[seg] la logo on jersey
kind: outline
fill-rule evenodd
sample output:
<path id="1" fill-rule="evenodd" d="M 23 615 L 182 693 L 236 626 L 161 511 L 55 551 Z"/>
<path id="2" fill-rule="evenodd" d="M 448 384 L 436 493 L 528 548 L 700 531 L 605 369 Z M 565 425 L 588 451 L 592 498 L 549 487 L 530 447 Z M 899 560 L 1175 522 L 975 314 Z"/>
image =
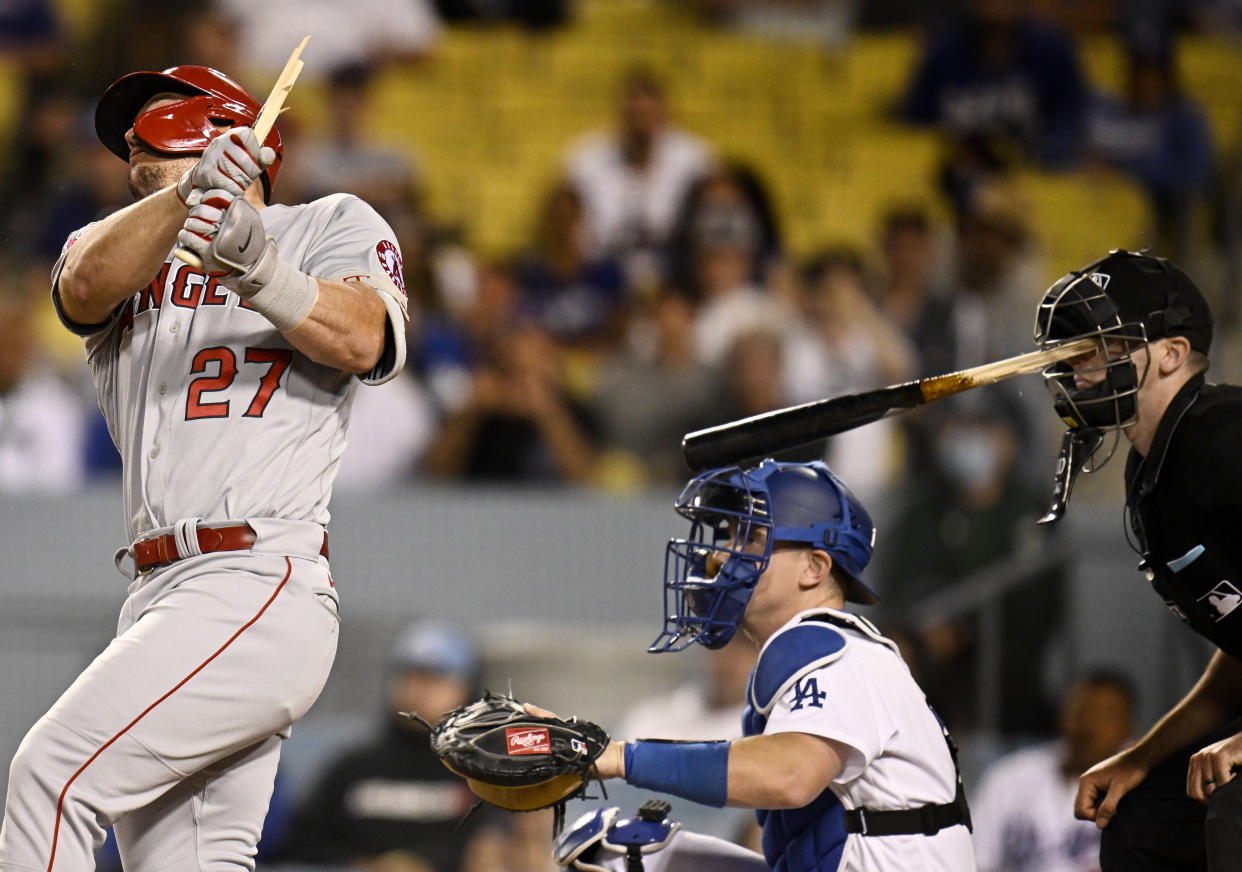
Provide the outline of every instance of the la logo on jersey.
<path id="1" fill-rule="evenodd" d="M 551 753 L 550 737 L 547 729 L 543 727 L 526 728 L 518 727 L 506 728 L 506 746 L 508 755 L 513 756 Z"/>
<path id="2" fill-rule="evenodd" d="M 1087 277 L 1102 290 L 1106 290 L 1111 278 L 1110 275 L 1097 272 L 1093 272 Z"/>
<path id="3" fill-rule="evenodd" d="M 1242 604 L 1242 592 L 1227 580 L 1222 580 L 1206 594 L 1198 600 L 1211 614 L 1214 621 L 1218 622 L 1223 619 Z"/>
<path id="4" fill-rule="evenodd" d="M 800 711 L 804 706 L 822 708 L 826 693 L 819 690 L 816 677 L 812 676 L 798 681 L 794 684 L 794 698 L 790 711 Z"/>

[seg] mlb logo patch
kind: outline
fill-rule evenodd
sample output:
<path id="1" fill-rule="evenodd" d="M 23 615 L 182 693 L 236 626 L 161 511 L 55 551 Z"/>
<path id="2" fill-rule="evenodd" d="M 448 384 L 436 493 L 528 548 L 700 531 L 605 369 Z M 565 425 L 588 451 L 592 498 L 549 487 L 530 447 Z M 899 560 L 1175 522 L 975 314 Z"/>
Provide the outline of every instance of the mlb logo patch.
<path id="1" fill-rule="evenodd" d="M 543 727 L 512 727 L 506 729 L 506 747 L 508 756 L 514 756 L 551 753 L 550 737 L 547 729 Z"/>
<path id="2" fill-rule="evenodd" d="M 1215 622 L 1219 622 L 1242 604 L 1242 592 L 1227 580 L 1222 580 L 1211 590 L 1197 601 L 1203 605 Z"/>

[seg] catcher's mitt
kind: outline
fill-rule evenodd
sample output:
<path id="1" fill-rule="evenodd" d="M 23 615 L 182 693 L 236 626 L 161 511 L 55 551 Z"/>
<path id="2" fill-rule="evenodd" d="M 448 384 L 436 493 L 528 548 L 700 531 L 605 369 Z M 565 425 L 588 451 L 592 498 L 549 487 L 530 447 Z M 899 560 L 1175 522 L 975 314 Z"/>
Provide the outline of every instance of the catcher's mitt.
<path id="1" fill-rule="evenodd" d="M 465 778 L 469 787 L 480 799 L 507 810 L 528 811 L 561 805 L 568 799 L 583 793 L 595 760 L 603 753 L 610 739 L 606 731 L 596 724 L 576 718 L 563 719 L 530 715 L 514 697 L 485 692 L 482 698 L 451 711 L 430 732 L 430 747 L 446 767 Z"/>

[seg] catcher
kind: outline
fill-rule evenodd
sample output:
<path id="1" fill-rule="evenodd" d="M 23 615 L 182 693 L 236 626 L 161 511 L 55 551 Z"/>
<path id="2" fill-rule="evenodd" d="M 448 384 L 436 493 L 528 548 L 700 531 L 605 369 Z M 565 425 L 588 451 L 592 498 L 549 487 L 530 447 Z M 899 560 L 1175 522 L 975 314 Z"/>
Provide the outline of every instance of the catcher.
<path id="1" fill-rule="evenodd" d="M 908 870 L 959 872 L 974 869 L 969 816 L 953 743 L 893 644 L 865 619 L 844 610 L 847 602 L 870 604 L 878 599 L 861 577 L 873 551 L 874 529 L 867 511 L 823 462 L 781 463 L 768 459 L 750 469 L 722 468 L 694 477 L 677 500 L 676 510 L 691 522 L 690 536 L 667 543 L 664 629 L 649 651 L 677 651 L 696 643 L 717 649 L 739 630 L 761 650 L 749 684 L 742 739 L 729 742 L 611 741 L 575 718 L 564 722 L 539 709 L 510 700 L 507 715 L 486 699 L 474 705 L 490 708 L 486 742 L 460 739 L 461 720 L 447 719 L 432 740 L 443 753 L 454 747 L 465 753 L 443 760 L 467 776 L 480 796 L 510 808 L 560 801 L 582 790 L 590 774 L 715 807 L 736 806 L 756 808 L 767 864 L 789 872 Z M 517 788 L 509 772 L 491 778 L 470 747 L 494 753 L 501 736 L 523 740 L 506 748 L 506 763 L 565 761 Z M 535 744 L 527 734 L 533 728 L 547 731 Z M 551 770 L 565 781 L 554 791 Z M 530 791 L 530 803 L 518 803 Z"/>

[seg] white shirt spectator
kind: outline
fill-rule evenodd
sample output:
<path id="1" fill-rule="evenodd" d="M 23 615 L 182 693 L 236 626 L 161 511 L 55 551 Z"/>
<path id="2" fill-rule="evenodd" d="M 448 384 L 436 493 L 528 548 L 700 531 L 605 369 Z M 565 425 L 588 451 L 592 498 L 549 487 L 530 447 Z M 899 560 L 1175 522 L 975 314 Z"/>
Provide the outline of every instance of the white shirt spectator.
<path id="1" fill-rule="evenodd" d="M 756 331 L 766 331 L 784 337 L 795 314 L 782 299 L 753 285 L 742 285 L 706 300 L 702 305 L 695 319 L 694 336 L 696 358 L 703 364 L 713 367 L 722 367 L 739 335 Z"/>
<path id="2" fill-rule="evenodd" d="M 979 872 L 1096 872 L 1099 868 L 1099 831 L 1093 822 L 1074 819 L 1073 808 L 1078 782 L 1077 776 L 1061 772 L 1062 745 L 1053 742 L 1018 751 L 999 759 L 986 769 L 971 800 L 976 856 Z"/>
<path id="3" fill-rule="evenodd" d="M 85 479 L 85 438 L 87 422 L 83 401 L 52 370 L 36 367 L 27 372 L 11 391 L 0 395 L 0 493 L 64 493 L 79 487 Z"/>
<path id="4" fill-rule="evenodd" d="M 428 393 L 414 377 L 403 373 L 385 383 L 357 392 L 351 413 L 348 439 L 334 486 L 336 493 L 370 492 L 378 489 L 399 487 L 409 482 L 417 463 L 436 433 L 437 413 Z"/>
<path id="5" fill-rule="evenodd" d="M 656 135 L 649 164 L 639 170 L 627 164 L 617 136 L 607 133 L 590 134 L 571 147 L 567 155 L 566 173 L 583 200 L 589 249 L 593 255 L 625 253 L 636 248 L 649 248 L 661 244 L 668 236 L 684 197 L 692 185 L 708 171 L 713 162 L 711 149 L 697 137 L 675 128 L 667 127 Z"/>
<path id="6" fill-rule="evenodd" d="M 251 73 L 275 76 L 282 70 L 291 53 L 305 35 L 311 37 L 303 54 L 308 78 L 351 64 L 373 65 L 386 60 L 414 58 L 425 54 L 436 44 L 442 26 L 431 0 L 269 0 L 259 3 L 248 0 L 217 0 L 219 9 L 237 22 L 240 41 L 238 55 Z"/>

